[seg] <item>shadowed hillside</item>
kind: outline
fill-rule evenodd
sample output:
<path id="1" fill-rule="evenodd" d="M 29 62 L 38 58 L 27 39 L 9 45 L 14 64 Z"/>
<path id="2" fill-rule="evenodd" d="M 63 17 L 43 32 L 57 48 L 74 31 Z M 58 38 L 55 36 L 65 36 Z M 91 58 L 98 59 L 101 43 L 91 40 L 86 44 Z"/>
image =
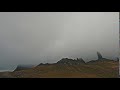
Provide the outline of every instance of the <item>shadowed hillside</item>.
<path id="1" fill-rule="evenodd" d="M 17 70 L 16 70 L 13 72 L 0 73 L 0 77 L 4 77 L 8 78 L 6 77 L 17 78 L 118 78 L 119 76 L 119 61 L 111 60 L 104 58 L 100 58 L 103 56 L 97 55 L 101 57 L 97 60 L 92 60 L 88 62 L 85 63 L 83 59 L 82 58 L 78 59 L 79 58 L 75 59 L 72 59 L 64 58 L 55 63 L 51 64 L 47 63 L 46 64 L 42 64 L 42 63 L 35 67 L 24 69 L 24 68 Z"/>
<path id="2" fill-rule="evenodd" d="M 16 71 L 12 73 L 12 76 L 19 78 L 117 78 L 118 76 L 118 61 L 110 60 L 106 59 L 98 61 L 99 60 L 93 61 L 92 61 L 85 63 L 76 64 L 75 61 L 74 61 L 68 59 L 68 63 L 66 59 L 63 59 L 54 64 L 50 64 L 46 65 L 47 64 L 43 65 L 45 64 L 41 65 L 38 65 L 37 67 L 27 70 Z M 70 60 L 72 61 L 70 63 Z"/>
<path id="3" fill-rule="evenodd" d="M 18 65 L 16 69 L 14 71 L 27 70 L 25 69 L 33 68 L 35 66 L 33 65 Z"/>

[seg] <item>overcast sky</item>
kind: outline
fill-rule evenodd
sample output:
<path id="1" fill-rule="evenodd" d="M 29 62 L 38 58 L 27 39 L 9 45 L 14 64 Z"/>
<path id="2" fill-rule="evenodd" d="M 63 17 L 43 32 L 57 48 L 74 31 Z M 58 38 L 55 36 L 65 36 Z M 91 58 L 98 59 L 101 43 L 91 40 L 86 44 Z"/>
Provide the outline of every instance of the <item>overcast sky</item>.
<path id="1" fill-rule="evenodd" d="M 84 60 L 97 59 L 96 51 L 97 52 L 98 51 L 104 56 L 102 57 L 111 58 L 118 56 L 119 52 L 119 13 L 117 12 L 0 12 L 0 66 L 14 65 L 21 64 L 38 64 L 42 62 L 56 62 L 62 58 L 66 57 L 73 58 L 78 58 L 82 57 Z"/>

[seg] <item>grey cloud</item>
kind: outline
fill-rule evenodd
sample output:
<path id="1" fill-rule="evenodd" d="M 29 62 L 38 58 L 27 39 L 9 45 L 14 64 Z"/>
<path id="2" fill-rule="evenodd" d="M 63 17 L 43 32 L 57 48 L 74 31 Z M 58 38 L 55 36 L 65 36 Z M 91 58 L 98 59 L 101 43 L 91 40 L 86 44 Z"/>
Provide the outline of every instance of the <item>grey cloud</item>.
<path id="1" fill-rule="evenodd" d="M 0 15 L 0 65 L 10 65 L 14 64 L 15 65 L 21 63 L 31 63 L 35 64 L 46 61 L 51 62 L 57 61 L 58 60 L 63 57 L 69 57 L 73 58 L 82 57 L 87 60 L 88 59 L 96 59 L 96 52 L 99 51 L 103 54 L 104 57 L 110 58 L 118 56 L 119 48 L 119 13 L 117 12 L 1 12 Z"/>

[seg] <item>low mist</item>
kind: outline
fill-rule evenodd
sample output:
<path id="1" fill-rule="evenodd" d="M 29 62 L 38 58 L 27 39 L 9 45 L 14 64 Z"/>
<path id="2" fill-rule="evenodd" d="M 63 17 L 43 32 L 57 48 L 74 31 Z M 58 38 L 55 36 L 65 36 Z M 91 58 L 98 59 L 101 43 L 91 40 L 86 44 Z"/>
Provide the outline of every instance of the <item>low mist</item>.
<path id="1" fill-rule="evenodd" d="M 119 12 L 0 12 L 0 67 L 7 67 L 12 68 L 19 64 L 36 64 L 36 65 L 40 63 L 51 63 L 56 62 L 61 59 L 66 57 L 69 58 L 82 58 L 86 61 L 97 59 L 97 55 L 96 52 L 99 51 L 102 55 L 103 57 L 111 59 L 119 56 Z"/>

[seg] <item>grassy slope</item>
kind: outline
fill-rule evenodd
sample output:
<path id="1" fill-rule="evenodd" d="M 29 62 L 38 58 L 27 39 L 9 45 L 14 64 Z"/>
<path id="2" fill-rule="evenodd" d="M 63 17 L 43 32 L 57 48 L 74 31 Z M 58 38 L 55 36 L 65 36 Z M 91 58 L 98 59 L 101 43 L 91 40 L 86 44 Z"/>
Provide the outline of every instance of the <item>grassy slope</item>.
<path id="1" fill-rule="evenodd" d="M 86 64 L 76 65 L 60 65 L 56 64 L 44 66 L 38 66 L 34 68 L 28 70 L 16 71 L 12 73 L 11 73 L 14 77 L 23 78 L 116 78 L 120 75 L 118 75 L 118 70 L 119 66 L 117 61 L 103 60 L 105 61 L 101 61 L 91 62 Z"/>

